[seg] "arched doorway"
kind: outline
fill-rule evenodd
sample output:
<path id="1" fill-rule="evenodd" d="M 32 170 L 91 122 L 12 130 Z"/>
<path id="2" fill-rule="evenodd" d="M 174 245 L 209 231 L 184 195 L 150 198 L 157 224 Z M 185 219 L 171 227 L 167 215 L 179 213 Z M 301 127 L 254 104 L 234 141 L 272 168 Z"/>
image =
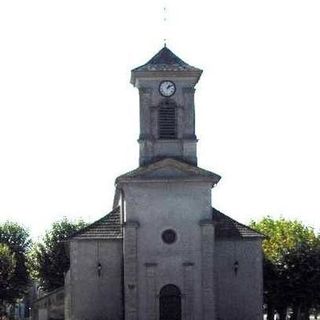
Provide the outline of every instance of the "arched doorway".
<path id="1" fill-rule="evenodd" d="M 165 286 L 160 290 L 160 299 L 159 303 L 160 307 L 160 320 L 181 320 L 181 293 L 178 287 L 174 285 L 170 284 L 169 284 Z"/>

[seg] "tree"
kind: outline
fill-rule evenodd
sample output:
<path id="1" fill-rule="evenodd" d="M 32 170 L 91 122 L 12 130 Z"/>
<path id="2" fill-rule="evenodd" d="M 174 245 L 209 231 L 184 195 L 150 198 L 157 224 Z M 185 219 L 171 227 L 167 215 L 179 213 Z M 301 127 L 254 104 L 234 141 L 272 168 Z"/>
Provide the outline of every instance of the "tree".
<path id="1" fill-rule="evenodd" d="M 26 257 L 31 245 L 31 240 L 28 231 L 23 227 L 16 223 L 10 222 L 6 222 L 0 226 L 0 244 L 2 245 L 3 261 L 4 264 L 9 263 L 9 258 L 10 254 L 14 257 L 15 265 L 13 273 L 8 274 L 9 284 L 3 294 L 7 297 L 6 300 L 7 303 L 13 303 L 24 295 L 28 287 L 29 283 L 29 274 L 27 266 L 27 262 Z M 12 252 L 9 254 L 8 252 Z"/>
<path id="2" fill-rule="evenodd" d="M 276 310 L 279 314 L 281 319 L 285 319 L 285 315 L 287 310 L 287 302 L 285 293 L 286 281 L 283 271 L 282 264 L 271 262 L 268 258 L 264 256 L 263 266 L 264 282 L 264 301 L 267 306 L 267 319 L 274 319 L 274 314 Z"/>
<path id="3" fill-rule="evenodd" d="M 307 227 L 298 221 L 285 220 L 284 218 L 277 219 L 273 219 L 269 217 L 264 217 L 260 222 L 251 222 L 251 227 L 264 234 L 267 238 L 263 241 L 264 263 L 264 300 L 268 307 L 268 319 L 273 319 L 273 315 L 276 310 L 279 314 L 281 319 L 285 319 L 288 307 L 296 305 L 293 298 L 298 289 L 298 283 L 294 283 L 293 274 L 290 274 L 293 269 L 288 267 L 288 259 L 293 257 L 294 253 L 297 248 L 318 248 L 320 243 L 319 239 L 314 232 L 312 228 Z M 302 271 L 296 270 L 295 277 L 302 277 Z"/>
<path id="4" fill-rule="evenodd" d="M 64 285 L 64 277 L 69 268 L 70 261 L 65 248 L 66 240 L 73 234 L 87 225 L 82 220 L 74 223 L 69 221 L 65 218 L 63 219 L 57 222 L 53 223 L 52 228 L 46 232 L 41 242 L 35 245 L 32 251 L 31 256 L 33 275 L 38 279 L 43 290 L 50 291 L 60 287 Z"/>
<path id="5" fill-rule="evenodd" d="M 312 307 L 317 308 L 320 302 L 320 245 L 312 245 L 308 244 L 302 244 L 290 250 L 284 255 L 283 260 L 284 275 L 288 283 L 287 290 L 287 298 L 292 307 L 294 312 L 292 318 L 293 319 L 298 319 L 309 320 L 309 311 Z"/>
<path id="6" fill-rule="evenodd" d="M 0 317 L 5 316 L 5 309 L 6 303 L 14 302 L 15 298 L 15 291 L 13 287 L 14 283 L 13 281 L 16 265 L 16 261 L 14 253 L 10 249 L 6 244 L 0 243 Z"/>
<path id="7" fill-rule="evenodd" d="M 268 216 L 257 222 L 251 221 L 251 227 L 260 232 L 266 236 L 266 238 L 263 242 L 263 251 L 267 259 L 273 262 L 276 262 L 282 259 L 283 255 L 291 249 L 303 244 L 316 245 L 314 244 L 320 243 L 319 239 L 312 228 L 305 226 L 300 222 L 296 220 L 287 220 L 283 218 L 277 219 L 273 219 Z"/>

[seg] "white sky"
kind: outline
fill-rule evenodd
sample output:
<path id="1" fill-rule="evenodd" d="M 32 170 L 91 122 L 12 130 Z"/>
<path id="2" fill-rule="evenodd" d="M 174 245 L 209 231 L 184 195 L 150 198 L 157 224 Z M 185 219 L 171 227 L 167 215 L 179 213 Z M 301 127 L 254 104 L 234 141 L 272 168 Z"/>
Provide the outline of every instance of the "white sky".
<path id="1" fill-rule="evenodd" d="M 119 175 L 138 166 L 138 91 L 129 84 L 130 69 L 144 63 L 160 49 L 165 32 L 168 40 L 168 47 L 189 64 L 202 68 L 204 73 L 197 87 L 196 104 L 199 166 L 222 175 L 222 179 L 213 192 L 213 206 L 243 223 L 268 215 L 296 218 L 319 229 L 320 198 L 319 193 L 320 169 L 319 137 L 320 79 L 320 0 L 233 0 L 197 1 L 167 0 L 168 14 L 167 28 L 162 26 L 162 0 L 111 1 L 89 0 L 26 0 L 1 0 L 0 8 L 0 222 L 8 219 L 18 221 L 29 227 L 36 238 L 54 221 L 64 216 L 92 221 L 99 218 L 111 209 L 114 189 L 114 179 Z"/>

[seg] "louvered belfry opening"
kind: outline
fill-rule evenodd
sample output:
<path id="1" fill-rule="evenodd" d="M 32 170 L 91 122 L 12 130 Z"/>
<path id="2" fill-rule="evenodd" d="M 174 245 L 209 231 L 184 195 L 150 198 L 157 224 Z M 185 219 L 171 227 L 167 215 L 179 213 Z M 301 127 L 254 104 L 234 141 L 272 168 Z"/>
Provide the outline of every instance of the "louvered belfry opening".
<path id="1" fill-rule="evenodd" d="M 158 117 L 159 139 L 176 139 L 177 137 L 177 128 L 176 109 L 176 105 L 170 101 L 166 101 L 160 105 L 158 116 Z"/>

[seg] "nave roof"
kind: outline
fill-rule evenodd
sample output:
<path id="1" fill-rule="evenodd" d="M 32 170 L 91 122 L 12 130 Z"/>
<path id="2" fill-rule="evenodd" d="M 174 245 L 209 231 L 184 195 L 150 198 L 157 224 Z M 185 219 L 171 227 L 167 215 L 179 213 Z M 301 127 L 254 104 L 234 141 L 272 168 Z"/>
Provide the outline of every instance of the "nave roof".
<path id="1" fill-rule="evenodd" d="M 97 239 L 123 239 L 123 229 L 121 224 L 120 207 L 117 207 L 109 213 L 95 222 L 74 234 L 70 239 L 76 240 Z M 264 236 L 260 233 L 222 213 L 214 208 L 212 208 L 212 217 L 215 227 L 215 236 L 217 240 L 238 239 L 246 239 L 263 238 Z"/>

